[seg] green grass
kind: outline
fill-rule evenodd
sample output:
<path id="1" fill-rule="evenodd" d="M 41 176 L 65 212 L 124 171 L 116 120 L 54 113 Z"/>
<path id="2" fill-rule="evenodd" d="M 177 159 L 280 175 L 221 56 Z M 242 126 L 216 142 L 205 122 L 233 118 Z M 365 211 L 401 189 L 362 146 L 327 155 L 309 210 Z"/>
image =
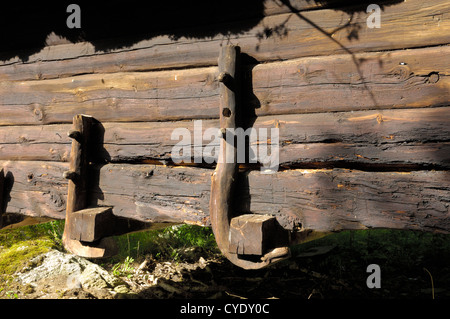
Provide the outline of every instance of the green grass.
<path id="1" fill-rule="evenodd" d="M 417 297 L 422 298 L 432 296 L 424 295 L 424 291 L 432 288 L 430 274 L 434 281 L 433 286 L 440 288 L 450 287 L 450 235 L 426 233 L 422 232 L 379 229 L 356 231 L 347 231 L 336 233 L 320 239 L 297 246 L 292 249 L 294 256 L 318 246 L 336 246 L 331 252 L 324 256 L 300 260 L 301 266 L 326 275 L 330 278 L 341 279 L 347 281 L 363 294 L 359 297 L 371 297 L 376 296 L 384 298 L 392 298 Z M 376 291 L 369 289 L 365 286 L 365 281 L 368 275 L 365 268 L 371 264 L 378 264 L 381 269 L 382 288 Z M 445 298 L 450 297 L 450 290 L 445 289 Z"/>
<path id="2" fill-rule="evenodd" d="M 114 258 L 121 260 L 130 257 L 136 260 L 146 255 L 151 255 L 156 259 L 166 259 L 178 260 L 178 250 L 189 247 L 199 247 L 204 250 L 210 252 L 217 252 L 217 247 L 214 236 L 211 229 L 203 227 L 191 225 L 179 225 L 177 226 L 171 226 L 163 229 L 129 234 L 116 237 L 119 248 L 119 254 Z"/>
<path id="3" fill-rule="evenodd" d="M 60 222 L 54 221 L 49 223 L 38 225 L 27 226 L 16 229 L 8 229 L 0 230 L 0 274 L 5 275 L 9 275 L 20 269 L 28 260 L 38 255 L 46 252 L 53 248 L 57 248 L 61 245 L 60 236 L 62 232 L 60 229 Z"/>
<path id="4" fill-rule="evenodd" d="M 381 267 L 382 277 L 382 289 L 374 294 L 390 298 L 406 296 L 412 297 L 423 296 L 423 290 L 433 288 L 433 296 L 442 297 L 439 288 L 450 287 L 450 236 L 448 235 L 408 231 L 373 229 L 372 230 L 348 231 L 337 233 L 296 246 L 292 248 L 293 261 L 298 263 L 300 267 L 326 275 L 331 280 L 344 280 L 360 288 L 359 292 L 366 293 L 373 297 L 373 291 L 364 286 L 367 276 L 366 267 L 371 264 L 377 264 Z M 188 225 L 180 225 L 166 228 L 123 235 L 115 238 L 119 247 L 119 254 L 101 262 L 114 266 L 112 270 L 121 275 L 125 275 L 135 265 L 150 255 L 157 260 L 181 261 L 180 250 L 191 247 L 200 247 L 203 252 L 214 254 L 219 252 L 211 229 Z M 61 238 L 64 227 L 64 221 L 54 221 L 49 223 L 10 230 L 0 230 L 0 295 L 2 290 L 8 292 L 8 278 L 23 267 L 28 260 L 53 248 L 62 250 Z M 333 250 L 326 255 L 298 260 L 294 257 L 316 246 L 336 246 Z M 446 289 L 444 294 L 450 294 Z"/>
<path id="5" fill-rule="evenodd" d="M 373 229 L 371 230 L 345 231 L 327 236 L 323 238 L 294 247 L 294 253 L 300 253 L 314 246 L 327 245 L 336 245 L 343 257 L 350 257 L 346 254 L 357 253 L 353 258 L 357 258 L 361 261 L 366 262 L 382 262 L 388 265 L 402 266 L 405 270 L 415 262 L 420 261 L 432 260 L 439 263 L 444 262 L 448 263 L 450 260 L 450 236 L 443 234 L 436 234 L 412 231 L 406 231 L 383 229 Z"/>

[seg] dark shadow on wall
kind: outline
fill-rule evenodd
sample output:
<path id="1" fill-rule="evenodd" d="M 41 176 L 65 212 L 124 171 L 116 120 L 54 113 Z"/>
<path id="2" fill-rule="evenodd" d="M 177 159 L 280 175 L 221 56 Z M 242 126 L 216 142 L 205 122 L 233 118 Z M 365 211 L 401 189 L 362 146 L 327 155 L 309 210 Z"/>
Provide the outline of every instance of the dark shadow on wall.
<path id="1" fill-rule="evenodd" d="M 1 58 L 5 59 L 17 56 L 17 51 L 21 51 L 20 58 L 25 61 L 34 53 L 38 52 L 45 46 L 48 35 L 53 33 L 72 42 L 88 41 L 94 45 L 97 50 L 110 50 L 128 47 L 145 39 L 149 39 L 161 35 L 167 35 L 175 40 L 182 36 L 186 37 L 205 38 L 221 35 L 240 33 L 252 28 L 263 16 L 264 0 L 250 0 L 242 1 L 238 0 L 216 1 L 207 0 L 187 1 L 137 1 L 133 0 L 123 1 L 116 0 L 108 1 L 75 1 L 71 0 L 46 3 L 38 2 L 28 5 L 20 5 L 15 2 L 6 2 L 0 11 L 0 23 L 1 37 L 0 52 L 5 52 Z M 72 3 L 79 4 L 81 11 L 81 29 L 68 29 L 66 21 L 72 12 L 67 13 L 67 6 Z M 235 24 L 231 22 L 241 19 L 245 22 Z M 116 39 L 113 41 L 104 41 L 104 39 Z"/>
<path id="2" fill-rule="evenodd" d="M 42 50 L 48 43 L 49 35 L 54 34 L 56 38 L 64 38 L 73 43 L 83 41 L 91 42 L 99 52 L 128 47 L 141 41 L 164 35 L 176 40 L 181 37 L 205 39 L 220 35 L 227 36 L 241 34 L 251 29 L 259 23 L 264 16 L 265 0 L 233 0 L 159 1 L 149 1 L 145 2 L 133 0 L 123 1 L 115 0 L 107 1 L 73 1 L 37 2 L 26 4 L 10 1 L 3 3 L 0 12 L 0 60 L 7 60 L 18 55 L 25 63 L 29 56 Z M 374 0 L 361 1 L 315 0 L 296 1 L 292 0 L 279 0 L 276 4 L 287 7 L 295 11 L 306 3 L 317 4 L 321 7 L 341 10 L 351 14 L 358 12 L 365 12 L 367 5 Z M 74 2 L 81 7 L 81 29 L 68 29 L 66 22 L 72 12 L 67 12 L 67 7 Z M 274 30 L 264 30 L 262 37 L 276 36 L 284 26 L 280 26 Z M 400 2 L 401 0 L 380 1 L 380 7 Z M 351 29 L 351 35 L 356 38 L 358 30 Z M 351 23 L 342 26 L 351 28 Z"/>

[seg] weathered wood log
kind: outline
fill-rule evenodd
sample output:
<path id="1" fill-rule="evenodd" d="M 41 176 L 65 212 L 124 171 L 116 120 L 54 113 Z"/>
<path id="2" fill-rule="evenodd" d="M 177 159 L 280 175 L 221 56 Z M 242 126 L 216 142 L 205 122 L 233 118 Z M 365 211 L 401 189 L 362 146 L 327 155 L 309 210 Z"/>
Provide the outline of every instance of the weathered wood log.
<path id="1" fill-rule="evenodd" d="M 257 130 L 264 128 L 279 128 L 280 153 L 279 157 L 280 167 L 329 167 L 354 165 L 393 170 L 397 168 L 433 168 L 446 169 L 450 167 L 449 149 L 450 123 L 450 107 L 395 110 L 381 110 L 258 117 L 253 126 Z M 201 126 L 195 126 L 195 122 L 107 123 L 99 124 L 97 130 L 104 131 L 104 136 L 93 136 L 91 142 L 96 150 L 93 160 L 102 163 L 106 162 L 139 163 L 154 160 L 171 162 L 173 147 L 182 140 L 181 136 L 170 137 L 175 129 L 185 128 L 191 136 L 187 144 L 194 144 L 194 136 L 200 135 L 200 142 L 202 147 L 219 145 L 208 138 L 202 139 L 203 135 L 208 128 L 219 128 L 219 122 L 215 120 L 203 120 Z M 17 126 L 0 127 L 0 160 L 27 160 L 68 161 L 70 152 L 70 139 L 66 135 L 70 125 L 47 125 L 43 126 Z M 204 159 L 209 163 L 214 162 L 217 157 L 205 152 Z M 194 150 L 191 148 L 191 163 L 194 163 Z M 258 144 L 267 142 L 259 140 Z"/>
<path id="2" fill-rule="evenodd" d="M 55 219 L 64 219 L 66 211 L 68 181 L 63 178 L 63 173 L 69 169 L 69 163 L 58 163 L 38 162 L 25 162 L 7 161 L 0 163 L 5 171 L 11 191 L 8 195 L 5 212 L 15 214 L 34 217 L 47 217 Z"/>
<path id="3" fill-rule="evenodd" d="M 255 171 L 238 174 L 236 202 L 241 204 L 237 211 L 274 215 L 285 229 L 315 230 L 324 232 L 348 229 L 383 228 L 407 229 L 450 233 L 449 213 L 450 209 L 450 173 L 446 171 L 371 172 L 343 169 L 297 169 L 278 172 L 272 175 L 265 175 Z M 165 222 L 210 225 L 209 216 L 210 178 L 213 170 L 187 167 L 166 167 L 158 165 L 136 165 L 110 164 L 98 168 L 97 173 L 98 187 L 93 192 L 89 204 L 95 206 L 112 206 L 115 215 L 146 222 Z M 1 163 L 4 169 L 14 180 L 6 212 L 64 219 L 67 181 L 62 178 L 62 172 L 68 169 L 68 163 L 20 162 L 9 161 Z"/>
<path id="4" fill-rule="evenodd" d="M 419 107 L 448 105 L 450 98 L 450 46 L 388 52 L 356 54 L 357 65 L 351 55 L 308 58 L 258 65 L 246 71 L 243 99 L 247 108 L 254 108 L 257 115 L 305 113 Z M 153 72 L 83 75 L 72 78 L 38 81 L 12 82 L 4 81 L 0 87 L 0 110 L 2 114 L 0 125 L 70 123 L 74 113 L 87 113 L 102 122 L 157 121 L 192 119 L 218 118 L 219 96 L 217 83 L 215 79 L 218 75 L 217 67 L 195 69 Z"/>
<path id="5" fill-rule="evenodd" d="M 346 8 L 342 10 L 326 9 L 295 13 L 297 1 L 289 1 L 291 5 L 275 11 L 287 13 L 266 17 L 250 30 L 236 34 L 232 33 L 225 36 L 221 33 L 206 41 L 201 37 L 195 37 L 195 29 L 186 32 L 192 36 L 180 37 L 175 40 L 170 33 L 138 42 L 132 46 L 104 52 L 87 42 L 50 46 L 31 56 L 25 64 L 18 58 L 2 62 L 0 69 L 3 79 L 15 80 L 42 79 L 63 77 L 86 73 L 136 71 L 167 68 L 182 68 L 194 66 L 217 65 L 217 53 L 221 45 L 228 43 L 237 43 L 246 52 L 259 61 L 284 60 L 307 56 L 351 53 L 410 48 L 448 44 L 449 10 L 446 0 L 441 0 L 425 3 L 419 0 L 415 0 L 391 4 L 382 9 L 382 27 L 371 29 L 367 27 L 367 14 L 359 8 L 359 12 Z M 229 21 L 223 25 L 223 30 L 229 31 Z M 312 2 L 307 2 L 311 6 L 318 6 Z M 112 39 L 112 44 L 118 40 Z"/>

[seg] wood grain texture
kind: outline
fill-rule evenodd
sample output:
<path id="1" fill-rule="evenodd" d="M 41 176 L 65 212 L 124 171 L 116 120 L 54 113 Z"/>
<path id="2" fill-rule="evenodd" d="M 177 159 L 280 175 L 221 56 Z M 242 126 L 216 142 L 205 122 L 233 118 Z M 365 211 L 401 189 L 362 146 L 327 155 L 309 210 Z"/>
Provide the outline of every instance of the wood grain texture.
<path id="1" fill-rule="evenodd" d="M 312 165 L 333 166 L 345 165 L 371 165 L 375 167 L 407 167 L 450 168 L 450 107 L 323 113 L 271 116 L 258 117 L 254 124 L 256 132 L 267 129 L 274 128 L 279 128 L 280 166 L 285 167 Z M 104 132 L 93 134 L 91 141 L 94 150 L 92 160 L 99 163 L 111 162 L 136 163 L 154 160 L 164 161 L 170 163 L 174 146 L 183 140 L 182 136 L 175 134 L 172 141 L 172 133 L 177 129 L 182 129 L 191 137 L 186 143 L 191 145 L 191 163 L 194 163 L 194 137 L 199 135 L 203 151 L 206 146 L 218 147 L 218 141 L 214 142 L 204 135 L 206 129 L 219 128 L 219 120 L 206 120 L 201 122 L 189 121 L 166 122 L 118 123 L 105 123 L 96 128 L 96 132 Z M 71 139 L 66 136 L 72 125 L 60 125 L 28 126 L 12 126 L 0 127 L 0 160 L 69 161 Z M 203 159 L 207 162 L 214 162 L 217 157 L 204 152 Z M 268 141 L 258 140 L 260 146 Z"/>
<path id="2" fill-rule="evenodd" d="M 352 11 L 345 8 L 341 10 L 328 9 L 307 11 L 298 13 L 296 8 L 301 9 L 303 5 L 292 1 L 294 12 L 289 12 L 291 8 L 276 9 L 272 4 L 271 9 L 279 14 L 265 17 L 251 30 L 225 36 L 220 34 L 211 38 L 181 37 L 175 40 L 169 35 L 162 35 L 141 41 L 129 47 L 107 51 L 98 50 L 90 43 L 86 42 L 45 47 L 42 51 L 31 56 L 26 63 L 17 58 L 2 62 L 0 66 L 1 80 L 19 80 L 58 78 L 89 73 L 105 73 L 205 66 L 217 65 L 217 54 L 221 45 L 231 43 L 241 46 L 242 50 L 261 62 L 291 59 L 308 56 L 340 54 L 432 46 L 449 43 L 448 36 L 450 25 L 448 17 L 450 9 L 446 0 L 438 0 L 426 3 L 419 0 L 411 0 L 384 7 L 382 13 L 382 28 L 368 29 L 366 23 L 368 15 L 364 10 Z M 223 28 L 228 31 L 229 22 Z M 190 32 L 195 34 L 195 29 Z"/>
<path id="3" fill-rule="evenodd" d="M 298 227 L 320 231 L 351 229 L 363 229 L 369 227 L 412 229 L 448 233 L 450 229 L 450 176 L 448 171 L 381 172 L 369 172 L 341 169 L 323 170 L 289 170 L 270 175 L 261 174 L 257 171 L 239 174 L 237 202 L 241 203 L 243 212 L 251 211 L 262 214 L 273 214 L 285 228 Z M 99 187 L 92 190 L 91 205 L 113 206 L 114 214 L 142 221 L 184 222 L 209 226 L 208 206 L 209 202 L 211 170 L 205 169 L 182 167 L 171 168 L 162 166 L 109 164 L 101 168 L 92 183 L 98 182 Z M 21 162 L 3 162 L 2 166 L 10 177 L 14 175 L 14 183 L 8 199 L 7 212 L 16 213 L 32 216 L 47 216 L 55 218 L 64 218 L 65 195 L 67 182 L 60 177 L 69 164 L 63 163 Z"/>
<path id="4" fill-rule="evenodd" d="M 278 114 L 285 114 L 418 107 L 450 105 L 450 46 L 431 48 L 371 53 L 356 55 L 357 63 L 348 55 L 307 58 L 257 65 L 246 71 L 243 89 L 243 100 L 246 108 L 254 108 L 258 116 Z M 0 125 L 70 123 L 74 115 L 82 113 L 90 115 L 103 122 L 159 121 L 218 118 L 219 98 L 217 77 L 218 73 L 217 67 L 156 72 L 122 73 L 86 75 L 62 79 L 35 81 L 13 82 L 5 81 L 0 83 Z"/>

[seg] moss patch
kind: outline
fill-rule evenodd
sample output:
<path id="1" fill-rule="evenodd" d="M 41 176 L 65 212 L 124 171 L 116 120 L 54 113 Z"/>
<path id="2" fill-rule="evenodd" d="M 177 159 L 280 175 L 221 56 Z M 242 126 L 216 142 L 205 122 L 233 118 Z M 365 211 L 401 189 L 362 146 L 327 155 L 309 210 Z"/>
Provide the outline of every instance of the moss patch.
<path id="1" fill-rule="evenodd" d="M 47 252 L 53 247 L 53 243 L 49 240 L 43 239 L 36 239 L 34 240 L 29 240 L 20 242 L 15 244 L 8 248 L 1 251 L 0 254 L 0 273 L 4 275 L 10 275 L 22 269 L 30 259 L 34 258 L 34 257 Z"/>
<path id="2" fill-rule="evenodd" d="M 53 234 L 49 230 L 49 226 L 34 225 L 15 229 L 8 229 L 0 230 L 0 298 L 4 297 L 2 293 L 9 292 L 13 274 L 18 271 L 20 271 L 28 264 L 29 260 L 39 255 L 47 252 L 51 249 L 57 246 Z"/>

